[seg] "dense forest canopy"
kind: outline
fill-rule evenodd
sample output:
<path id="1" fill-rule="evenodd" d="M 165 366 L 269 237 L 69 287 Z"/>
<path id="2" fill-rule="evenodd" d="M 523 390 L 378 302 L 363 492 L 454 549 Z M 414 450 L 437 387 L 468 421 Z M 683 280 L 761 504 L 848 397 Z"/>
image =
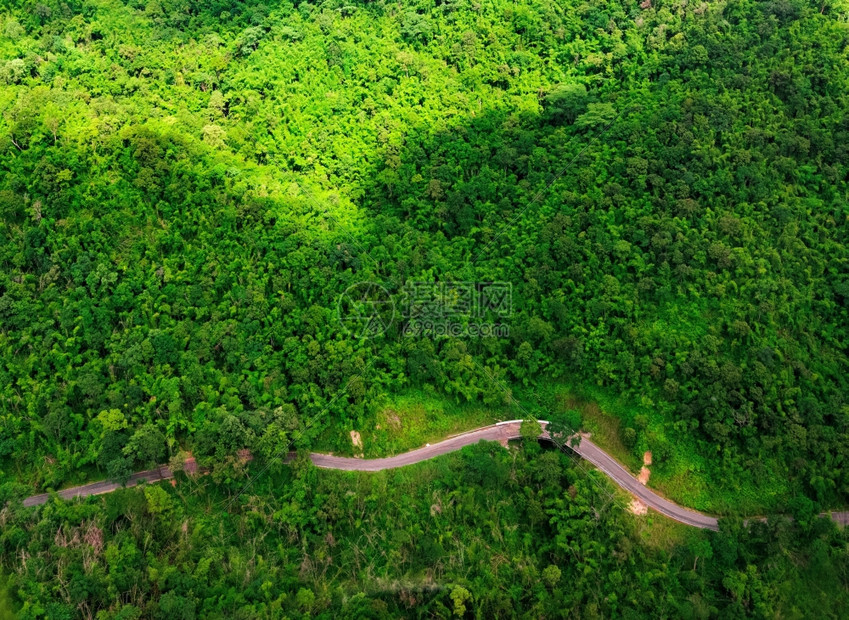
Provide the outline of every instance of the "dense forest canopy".
<path id="1" fill-rule="evenodd" d="M 692 436 L 735 475 L 793 476 L 798 490 L 832 504 L 847 495 L 846 325 L 849 288 L 846 247 L 847 27 L 836 8 L 785 1 L 639 7 L 610 2 L 576 4 L 563 11 L 552 3 L 291 3 L 111 2 L 6 3 L 2 48 L 2 280 L 0 286 L 3 348 L 0 453 L 14 477 L 50 486 L 92 463 L 115 473 L 161 458 L 187 441 L 203 456 L 240 447 L 280 449 L 299 425 L 330 408 L 299 440 L 305 445 L 324 428 L 357 424 L 380 393 L 427 385 L 455 399 L 501 403 L 504 394 L 466 356 L 509 385 L 577 378 L 663 412 L 636 441 L 663 456 L 680 437 Z M 391 331 L 373 342 L 348 338 L 333 319 L 336 296 L 354 281 L 378 281 L 396 291 L 407 281 L 436 279 L 511 281 L 515 297 L 510 337 L 493 341 L 410 339 Z M 344 397 L 330 400 L 354 377 Z"/>
<path id="2" fill-rule="evenodd" d="M 117 478 L 190 450 L 223 484 L 242 475 L 237 453 L 249 448 L 262 468 L 291 447 L 307 449 L 320 439 L 350 451 L 347 432 L 369 421 L 385 395 L 419 389 L 455 401 L 508 410 L 512 397 L 558 381 L 625 398 L 637 410 L 622 419 L 630 450 L 652 450 L 659 468 L 703 459 L 692 475 L 732 494 L 762 493 L 761 505 L 839 507 L 849 500 L 848 311 L 849 28 L 843 1 L 560 1 L 246 2 L 186 0 L 2 0 L 0 18 L 0 500 L 89 478 Z M 352 338 L 336 321 L 337 298 L 353 283 L 377 282 L 394 294 L 411 281 L 510 282 L 514 291 L 508 338 L 409 338 L 397 324 L 375 338 Z M 0 550 L 18 558 L 23 539 L 15 533 Z M 527 407 L 545 415 L 550 402 L 530 396 Z"/>
<path id="3" fill-rule="evenodd" d="M 5 523 L 0 538 L 5 549 L 17 549 L 15 584 L 25 618 L 173 619 L 334 618 L 590 618 L 840 618 L 848 603 L 846 537 L 830 521 L 804 518 L 802 527 L 781 519 L 744 530 L 739 523 L 724 524 L 723 532 L 707 537 L 698 530 L 665 530 L 670 521 L 639 525 L 606 490 L 606 479 L 597 472 L 587 472 L 562 453 L 539 451 L 535 443 L 511 454 L 494 443 L 481 443 L 462 453 L 406 469 L 370 474 L 320 471 L 301 460 L 276 478 L 262 477 L 250 501 L 239 511 L 222 510 L 229 500 L 208 477 L 184 481 L 174 490 L 169 485 L 119 491 L 84 505 L 55 502 L 36 515 L 20 513 Z"/>

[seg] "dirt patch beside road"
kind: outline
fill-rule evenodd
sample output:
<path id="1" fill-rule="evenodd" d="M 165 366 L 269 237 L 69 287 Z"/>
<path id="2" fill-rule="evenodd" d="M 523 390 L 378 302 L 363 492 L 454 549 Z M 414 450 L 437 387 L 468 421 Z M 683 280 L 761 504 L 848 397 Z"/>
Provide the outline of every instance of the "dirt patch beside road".
<path id="1" fill-rule="evenodd" d="M 640 516 L 648 514 L 648 506 L 638 499 L 637 498 L 633 498 L 629 506 L 629 510 L 635 515 L 639 515 Z"/>
<path id="2" fill-rule="evenodd" d="M 363 453 L 363 444 L 361 436 L 359 432 L 352 430 L 350 433 L 351 441 L 355 449 L 359 452 L 358 456 L 362 457 Z"/>

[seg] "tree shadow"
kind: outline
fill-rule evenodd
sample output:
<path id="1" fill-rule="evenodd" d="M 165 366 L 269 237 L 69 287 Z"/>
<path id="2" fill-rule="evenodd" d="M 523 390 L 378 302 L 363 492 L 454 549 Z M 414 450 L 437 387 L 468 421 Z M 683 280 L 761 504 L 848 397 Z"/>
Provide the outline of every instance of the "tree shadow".
<path id="1" fill-rule="evenodd" d="M 686 54 L 666 53 L 640 69 L 646 88 L 618 94 L 603 86 L 586 92 L 564 86 L 541 94 L 541 113 L 480 109 L 440 125 L 409 128 L 401 148 L 387 149 L 363 180 L 361 206 L 372 214 L 377 249 L 390 239 L 396 256 L 395 281 L 506 281 L 514 287 L 509 339 L 444 339 L 403 342 L 410 380 L 437 385 L 458 398 L 468 397 L 454 384 L 475 380 L 456 369 L 470 352 L 505 386 L 541 379 L 587 382 L 636 402 L 659 403 L 672 414 L 638 430 L 636 443 L 671 458 L 663 421 L 674 421 L 711 451 L 719 444 L 745 462 L 755 479 L 776 465 L 753 462 L 763 437 L 786 437 L 776 390 L 801 390 L 789 409 L 817 427 L 822 423 L 825 403 L 846 402 L 841 392 L 846 383 L 840 351 L 820 338 L 821 329 L 844 334 L 845 273 L 834 280 L 806 275 L 805 260 L 823 265 L 823 249 L 790 242 L 803 229 L 816 236 L 839 217 L 835 189 L 823 180 L 839 183 L 843 147 L 826 136 L 830 130 L 845 135 L 845 125 L 829 108 L 832 89 L 818 78 L 806 83 L 796 71 L 747 77 L 744 59 L 709 36 L 709 25 L 695 22 Z M 795 377 L 776 375 L 777 359 L 798 369 Z M 828 352 L 814 357 L 804 342 L 816 342 Z M 822 211 L 806 209 L 805 204 L 822 204 Z M 804 326 L 798 317 L 810 315 L 812 323 Z M 748 19 L 763 19 L 749 7 Z"/>

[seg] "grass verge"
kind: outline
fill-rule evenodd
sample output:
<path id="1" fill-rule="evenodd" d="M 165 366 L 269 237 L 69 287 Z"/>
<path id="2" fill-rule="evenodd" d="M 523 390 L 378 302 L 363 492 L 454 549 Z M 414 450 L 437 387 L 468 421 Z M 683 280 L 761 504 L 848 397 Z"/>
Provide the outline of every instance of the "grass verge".
<path id="1" fill-rule="evenodd" d="M 504 410 L 496 410 L 478 405 L 459 405 L 447 399 L 421 391 L 410 391 L 403 394 L 390 396 L 377 410 L 374 416 L 352 430 L 358 432 L 362 443 L 362 455 L 366 458 L 376 458 L 395 455 L 441 440 L 449 436 L 491 424 L 504 419 L 508 412 Z M 316 451 L 330 451 L 342 455 L 353 455 L 361 452 L 354 446 L 348 432 L 340 439 L 338 432 L 332 437 L 324 437 L 316 446 Z"/>

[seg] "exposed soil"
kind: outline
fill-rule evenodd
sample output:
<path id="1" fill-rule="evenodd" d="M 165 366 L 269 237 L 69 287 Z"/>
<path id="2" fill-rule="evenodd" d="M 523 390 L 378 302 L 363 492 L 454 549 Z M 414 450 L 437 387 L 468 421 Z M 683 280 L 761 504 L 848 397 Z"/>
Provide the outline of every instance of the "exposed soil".
<path id="1" fill-rule="evenodd" d="M 359 452 L 362 457 L 363 445 L 361 436 L 359 432 L 352 430 L 350 433 L 351 441 L 353 445 Z"/>
<path id="2" fill-rule="evenodd" d="M 629 506 L 629 510 L 635 515 L 646 515 L 648 512 L 648 506 L 638 499 L 637 498 L 633 498 Z"/>

